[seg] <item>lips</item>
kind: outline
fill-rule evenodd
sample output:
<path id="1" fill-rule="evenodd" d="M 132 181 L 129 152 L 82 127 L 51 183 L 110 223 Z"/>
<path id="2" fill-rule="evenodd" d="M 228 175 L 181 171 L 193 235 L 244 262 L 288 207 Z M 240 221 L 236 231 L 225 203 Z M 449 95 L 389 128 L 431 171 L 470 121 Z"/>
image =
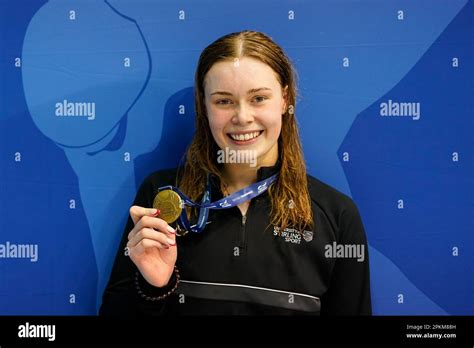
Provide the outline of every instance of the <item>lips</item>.
<path id="1" fill-rule="evenodd" d="M 259 137 L 263 132 L 263 130 L 258 130 L 254 131 L 240 132 L 231 133 L 227 133 L 228 136 L 233 140 L 237 142 L 247 142 L 255 139 Z"/>

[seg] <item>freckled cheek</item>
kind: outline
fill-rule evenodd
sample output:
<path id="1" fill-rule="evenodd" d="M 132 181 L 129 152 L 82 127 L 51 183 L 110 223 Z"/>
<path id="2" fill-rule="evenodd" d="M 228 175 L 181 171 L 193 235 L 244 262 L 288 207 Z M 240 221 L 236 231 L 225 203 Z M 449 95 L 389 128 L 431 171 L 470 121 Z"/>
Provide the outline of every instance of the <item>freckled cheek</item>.
<path id="1" fill-rule="evenodd" d="M 263 115 L 260 119 L 261 124 L 266 128 L 267 132 L 267 137 L 270 138 L 278 137 L 280 133 L 282 120 L 281 119 L 282 116 L 277 113 L 273 112 L 272 112 L 265 115 Z"/>
<path id="2" fill-rule="evenodd" d="M 224 130 L 227 124 L 230 122 L 231 118 L 228 113 L 224 112 L 220 112 L 210 111 L 208 119 L 210 128 L 213 135 L 215 139 L 224 138 Z"/>

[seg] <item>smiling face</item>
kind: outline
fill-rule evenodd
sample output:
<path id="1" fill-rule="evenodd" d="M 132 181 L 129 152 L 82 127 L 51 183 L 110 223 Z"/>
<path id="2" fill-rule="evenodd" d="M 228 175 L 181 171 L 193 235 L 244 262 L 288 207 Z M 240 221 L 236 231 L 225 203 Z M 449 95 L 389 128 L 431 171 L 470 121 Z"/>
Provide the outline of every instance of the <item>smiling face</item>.
<path id="1" fill-rule="evenodd" d="M 232 61 L 222 61 L 213 65 L 206 75 L 204 82 L 205 102 L 210 129 L 215 141 L 220 149 L 241 150 L 255 151 L 258 166 L 274 164 L 278 157 L 278 139 L 281 131 L 282 117 L 286 108 L 285 96 L 286 92 L 280 84 L 275 73 L 268 65 L 254 58 L 246 57 Z"/>

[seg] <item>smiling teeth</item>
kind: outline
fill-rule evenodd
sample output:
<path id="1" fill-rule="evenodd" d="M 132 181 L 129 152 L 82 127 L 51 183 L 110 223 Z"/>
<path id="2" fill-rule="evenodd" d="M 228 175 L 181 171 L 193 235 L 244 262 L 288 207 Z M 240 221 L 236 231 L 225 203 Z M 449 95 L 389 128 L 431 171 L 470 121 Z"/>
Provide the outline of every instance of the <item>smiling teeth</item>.
<path id="1" fill-rule="evenodd" d="M 246 141 L 252 139 L 256 137 L 261 133 L 259 132 L 252 132 L 254 133 L 238 134 L 228 134 L 235 140 L 242 141 Z"/>

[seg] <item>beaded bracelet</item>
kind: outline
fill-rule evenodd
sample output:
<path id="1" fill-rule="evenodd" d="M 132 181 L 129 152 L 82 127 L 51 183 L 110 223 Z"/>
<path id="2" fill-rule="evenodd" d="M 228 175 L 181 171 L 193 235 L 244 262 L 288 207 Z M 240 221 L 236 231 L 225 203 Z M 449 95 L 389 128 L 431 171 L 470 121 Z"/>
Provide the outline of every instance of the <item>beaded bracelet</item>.
<path id="1" fill-rule="evenodd" d="M 139 275 L 139 271 L 136 271 L 135 276 L 135 286 L 140 296 L 144 299 L 150 301 L 156 301 L 161 300 L 167 297 L 173 293 L 177 288 L 179 284 L 180 277 L 178 268 L 177 268 L 175 264 L 174 268 L 174 272 L 176 277 L 176 281 L 175 284 L 171 290 L 164 294 L 156 297 L 152 297 L 145 294 L 140 288 L 138 279 Z"/>

